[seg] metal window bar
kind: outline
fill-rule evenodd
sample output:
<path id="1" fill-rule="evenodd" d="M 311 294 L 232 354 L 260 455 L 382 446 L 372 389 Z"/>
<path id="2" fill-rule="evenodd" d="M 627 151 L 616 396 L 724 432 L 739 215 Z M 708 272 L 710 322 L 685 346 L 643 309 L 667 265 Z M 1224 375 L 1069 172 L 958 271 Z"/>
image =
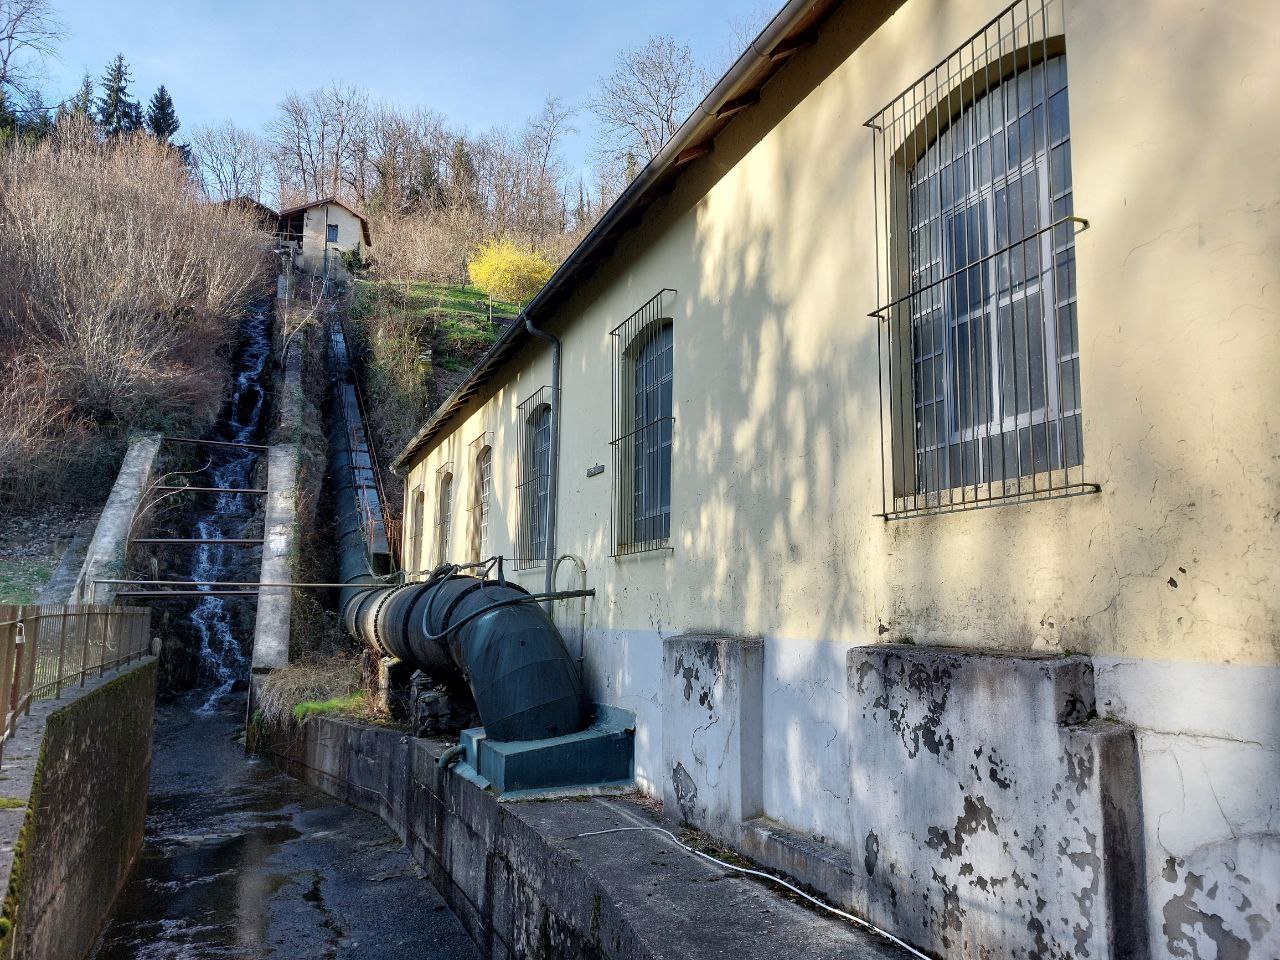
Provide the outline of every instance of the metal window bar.
<path id="1" fill-rule="evenodd" d="M 489 555 L 492 542 L 490 532 L 490 515 L 493 483 L 492 472 L 492 456 L 493 434 L 487 431 L 472 441 L 468 447 L 472 469 L 472 490 L 469 511 L 470 518 L 469 533 L 469 550 L 471 561 L 476 562 Z"/>
<path id="2" fill-rule="evenodd" d="M 12 735 L 20 716 L 28 714 L 34 701 L 60 697 L 64 687 L 74 684 L 83 685 L 93 673 L 99 675 L 147 654 L 150 648 L 150 609 L 96 605 L 27 606 L 0 606 L 0 757 L 4 744 Z"/>
<path id="3" fill-rule="evenodd" d="M 517 496 L 519 507 L 516 553 L 513 564 L 515 570 L 525 570 L 544 565 L 549 521 L 550 434 L 552 407 L 558 400 L 550 386 L 540 389 L 518 406 L 518 440 L 519 462 Z"/>
<path id="4" fill-rule="evenodd" d="M 867 122 L 873 133 L 877 219 L 877 327 L 882 446 L 882 512 L 888 519 L 1098 491 L 1085 473 L 1074 267 L 1075 236 L 1089 224 L 1073 212 L 1062 0 L 1018 0 Z"/>
<path id="5" fill-rule="evenodd" d="M 437 470 L 436 497 L 436 565 L 448 562 L 450 554 L 450 538 L 452 526 L 454 471 L 453 464 L 450 460 Z"/>
<path id="6" fill-rule="evenodd" d="M 611 516 L 614 557 L 669 548 L 671 527 L 671 483 L 672 465 L 674 358 L 672 302 L 676 291 L 668 288 L 659 292 L 611 332 L 613 348 L 613 388 L 612 392 L 614 489 Z"/>

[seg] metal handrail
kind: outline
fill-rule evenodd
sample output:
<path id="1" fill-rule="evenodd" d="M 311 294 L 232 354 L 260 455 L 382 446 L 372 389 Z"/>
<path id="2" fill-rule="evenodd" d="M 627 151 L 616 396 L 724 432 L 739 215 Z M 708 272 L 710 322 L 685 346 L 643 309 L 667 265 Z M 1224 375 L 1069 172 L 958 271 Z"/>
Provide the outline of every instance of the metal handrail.
<path id="1" fill-rule="evenodd" d="M 0 606 L 0 757 L 2 761 L 4 742 L 13 736 L 19 717 L 29 714 L 34 701 L 60 697 L 64 687 L 76 683 L 83 687 L 93 673 L 99 675 L 146 655 L 150 649 L 150 609 L 99 605 L 62 605 L 58 606 Z"/>

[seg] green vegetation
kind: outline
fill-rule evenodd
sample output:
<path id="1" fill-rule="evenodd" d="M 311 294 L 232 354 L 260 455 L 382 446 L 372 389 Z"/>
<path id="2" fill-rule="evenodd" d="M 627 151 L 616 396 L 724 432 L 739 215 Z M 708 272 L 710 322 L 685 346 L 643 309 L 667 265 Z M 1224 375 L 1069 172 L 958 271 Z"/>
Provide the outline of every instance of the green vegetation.
<path id="1" fill-rule="evenodd" d="M 34 604 L 41 589 L 51 576 L 52 568 L 42 561 L 0 559 L 0 604 Z"/>
<path id="2" fill-rule="evenodd" d="M 335 713 L 363 713 L 367 710 L 366 693 L 359 691 L 321 701 L 304 701 L 294 706 L 292 713 L 295 720 L 299 722 L 305 721 L 310 715 L 321 715 Z"/>
<path id="3" fill-rule="evenodd" d="M 401 480 L 386 469 L 443 399 L 448 396 L 519 311 L 510 302 L 492 301 L 476 287 L 387 282 L 355 284 L 349 306 L 353 346 L 364 388 L 374 443 L 384 465 L 384 483 L 393 509 L 401 500 Z"/>
<path id="4" fill-rule="evenodd" d="M 359 656 L 306 656 L 272 671 L 265 678 L 260 689 L 258 722 L 263 728 L 284 724 L 290 716 L 300 721 L 312 713 L 325 713 L 337 710 L 357 710 L 363 705 L 371 713 L 371 708 L 361 690 L 361 669 Z"/>
<path id="5" fill-rule="evenodd" d="M 16 797 L 4 796 L 0 796 L 0 810 L 9 810 L 26 808 L 26 800 Z"/>

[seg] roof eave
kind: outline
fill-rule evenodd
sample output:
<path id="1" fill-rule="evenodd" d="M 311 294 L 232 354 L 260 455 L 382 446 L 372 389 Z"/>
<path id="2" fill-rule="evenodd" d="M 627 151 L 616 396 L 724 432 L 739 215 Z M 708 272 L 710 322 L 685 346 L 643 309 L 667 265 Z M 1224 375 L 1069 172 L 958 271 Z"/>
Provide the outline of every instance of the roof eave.
<path id="1" fill-rule="evenodd" d="M 403 449 L 391 466 L 398 473 L 477 389 L 511 346 L 528 334 L 524 322 L 551 306 L 565 291 L 573 277 L 601 247 L 636 224 L 629 222 L 643 207 L 652 192 L 666 176 L 712 149 L 714 138 L 739 113 L 753 105 L 760 90 L 791 56 L 810 45 L 819 23 L 843 0 L 789 0 L 705 97 L 652 160 L 638 174 L 502 334 Z"/>

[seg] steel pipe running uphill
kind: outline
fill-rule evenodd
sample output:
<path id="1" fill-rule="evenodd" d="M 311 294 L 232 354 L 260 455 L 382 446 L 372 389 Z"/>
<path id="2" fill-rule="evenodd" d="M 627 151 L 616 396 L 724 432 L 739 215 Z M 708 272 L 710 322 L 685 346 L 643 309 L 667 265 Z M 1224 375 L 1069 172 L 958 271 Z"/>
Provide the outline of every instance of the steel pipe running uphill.
<path id="1" fill-rule="evenodd" d="M 334 390 L 329 440 L 338 551 L 341 617 L 349 634 L 380 659 L 393 658 L 406 668 L 442 679 L 461 676 L 470 689 L 483 727 L 461 731 L 461 744 L 440 759 L 457 763 L 456 772 L 501 795 L 524 796 L 555 789 L 625 790 L 634 783 L 634 714 L 587 699 L 578 666 L 542 601 L 591 596 L 594 590 L 530 592 L 505 580 L 501 557 L 464 567 L 444 563 L 419 583 L 392 573 L 373 458 L 365 431 L 340 324 L 330 322 L 330 356 Z"/>

